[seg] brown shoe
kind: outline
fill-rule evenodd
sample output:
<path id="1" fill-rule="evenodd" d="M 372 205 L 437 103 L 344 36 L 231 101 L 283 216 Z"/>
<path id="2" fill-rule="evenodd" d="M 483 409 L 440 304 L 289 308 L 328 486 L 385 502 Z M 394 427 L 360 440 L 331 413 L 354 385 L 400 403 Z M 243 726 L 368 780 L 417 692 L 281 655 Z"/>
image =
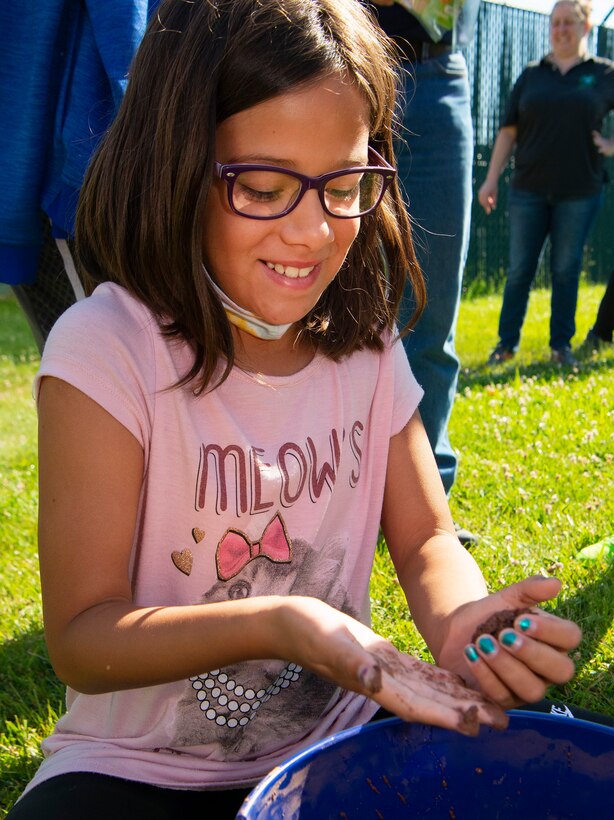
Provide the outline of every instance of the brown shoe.
<path id="1" fill-rule="evenodd" d="M 557 349 L 553 348 L 551 351 L 551 363 L 567 366 L 574 366 L 578 364 L 577 360 L 573 354 L 570 346 L 565 346 Z"/>
<path id="2" fill-rule="evenodd" d="M 504 363 L 514 358 L 516 352 L 499 344 L 498 344 L 490 355 L 487 361 L 487 366 L 496 366 Z"/>

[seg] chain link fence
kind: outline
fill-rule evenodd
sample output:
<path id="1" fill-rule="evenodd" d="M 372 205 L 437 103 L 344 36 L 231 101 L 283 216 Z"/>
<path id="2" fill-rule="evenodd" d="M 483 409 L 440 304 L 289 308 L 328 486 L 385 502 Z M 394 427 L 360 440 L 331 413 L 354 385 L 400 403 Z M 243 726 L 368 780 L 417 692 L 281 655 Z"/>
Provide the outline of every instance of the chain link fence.
<path id="1" fill-rule="evenodd" d="M 485 178 L 493 146 L 512 86 L 528 62 L 541 59 L 549 50 L 549 15 L 485 2 L 480 7 L 476 36 L 466 53 L 472 92 L 472 109 L 475 132 L 474 187 L 475 195 Z M 464 281 L 464 293 L 469 296 L 501 290 L 505 280 L 508 262 L 508 213 L 507 206 L 510 177 L 514 159 L 500 178 L 498 208 L 488 218 L 474 195 L 470 246 Z M 605 161 L 611 183 L 607 185 L 605 205 L 591 234 L 585 255 L 584 268 L 586 277 L 593 281 L 605 281 L 614 267 L 614 159 Z M 589 36 L 589 53 L 614 59 L 614 28 L 594 27 Z M 546 246 L 535 282 L 536 287 L 549 285 L 548 261 L 549 251 Z M 614 118 L 611 114 L 604 130 L 606 134 L 614 134 Z"/>

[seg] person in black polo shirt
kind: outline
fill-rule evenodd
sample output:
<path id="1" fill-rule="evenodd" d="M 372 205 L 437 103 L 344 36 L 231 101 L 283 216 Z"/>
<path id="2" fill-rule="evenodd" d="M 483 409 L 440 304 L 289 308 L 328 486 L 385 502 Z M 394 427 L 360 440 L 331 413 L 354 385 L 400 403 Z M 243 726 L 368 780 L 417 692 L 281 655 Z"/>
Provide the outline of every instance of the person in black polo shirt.
<path id="1" fill-rule="evenodd" d="M 575 363 L 570 344 L 575 332 L 575 313 L 584 246 L 599 209 L 603 203 L 605 175 L 603 157 L 614 154 L 614 139 L 601 135 L 604 116 L 614 108 L 614 63 L 610 60 L 589 57 L 586 52 L 587 35 L 590 29 L 590 3 L 585 0 L 560 0 L 554 4 L 550 19 L 551 52 L 539 62 L 529 64 L 519 77 L 512 91 L 503 123 L 495 142 L 486 179 L 477 196 L 487 214 L 496 208 L 498 179 L 511 153 L 515 151 L 515 169 L 512 177 L 509 201 L 510 229 L 510 260 L 499 323 L 499 341 L 488 360 L 490 366 L 512 359 L 517 350 L 528 303 L 529 292 L 546 238 L 550 235 L 552 288 L 550 330 L 551 359 L 556 363 L 570 365 Z"/>
<path id="2" fill-rule="evenodd" d="M 403 112 L 404 137 L 396 147 L 399 180 L 404 189 L 413 226 L 416 253 L 425 275 L 427 290 L 427 306 L 416 327 L 403 341 L 412 370 L 425 392 L 420 411 L 446 493 L 450 493 L 457 471 L 457 457 L 448 437 L 448 424 L 455 396 L 459 367 L 454 341 L 464 268 L 468 249 L 472 201 L 473 131 L 467 66 L 463 52 L 474 36 L 480 0 L 457 0 L 460 11 L 454 31 L 434 33 L 422 17 L 423 26 L 416 15 L 392 0 L 372 0 L 381 26 L 397 45 L 403 57 L 406 76 Z M 458 539 L 468 548 L 477 542 L 476 536 L 463 526 L 455 523 Z M 408 292 L 399 320 L 403 325 L 412 313 L 411 296 Z"/>

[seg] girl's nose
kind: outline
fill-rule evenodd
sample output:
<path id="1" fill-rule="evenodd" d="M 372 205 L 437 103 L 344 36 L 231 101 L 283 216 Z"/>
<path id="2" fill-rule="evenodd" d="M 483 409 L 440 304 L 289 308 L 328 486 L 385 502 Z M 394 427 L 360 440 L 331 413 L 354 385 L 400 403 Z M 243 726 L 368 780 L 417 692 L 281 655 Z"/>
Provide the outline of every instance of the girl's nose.
<path id="1" fill-rule="evenodd" d="M 316 190 L 308 190 L 294 210 L 280 220 L 283 240 L 289 244 L 299 244 L 315 249 L 322 247 L 334 241 L 333 220 L 324 210 Z"/>

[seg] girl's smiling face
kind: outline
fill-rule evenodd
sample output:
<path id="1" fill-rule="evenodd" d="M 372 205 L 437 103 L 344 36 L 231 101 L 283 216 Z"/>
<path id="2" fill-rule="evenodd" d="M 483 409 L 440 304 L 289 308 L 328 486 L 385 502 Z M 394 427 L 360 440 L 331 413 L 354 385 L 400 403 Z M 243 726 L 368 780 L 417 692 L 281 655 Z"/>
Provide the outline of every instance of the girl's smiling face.
<path id="1" fill-rule="evenodd" d="M 210 273 L 232 301 L 273 325 L 297 322 L 309 313 L 340 268 L 360 228 L 360 219 L 339 219 L 325 214 L 316 190 L 309 190 L 293 211 L 278 219 L 259 221 L 238 215 L 229 208 L 226 183 L 215 179 L 207 201 L 204 218 L 203 244 L 204 258 Z M 366 101 L 358 89 L 340 76 L 331 76 L 295 89 L 233 115 L 218 126 L 216 137 L 216 160 L 221 163 L 256 163 L 282 167 L 311 176 L 368 164 L 369 113 Z"/>

